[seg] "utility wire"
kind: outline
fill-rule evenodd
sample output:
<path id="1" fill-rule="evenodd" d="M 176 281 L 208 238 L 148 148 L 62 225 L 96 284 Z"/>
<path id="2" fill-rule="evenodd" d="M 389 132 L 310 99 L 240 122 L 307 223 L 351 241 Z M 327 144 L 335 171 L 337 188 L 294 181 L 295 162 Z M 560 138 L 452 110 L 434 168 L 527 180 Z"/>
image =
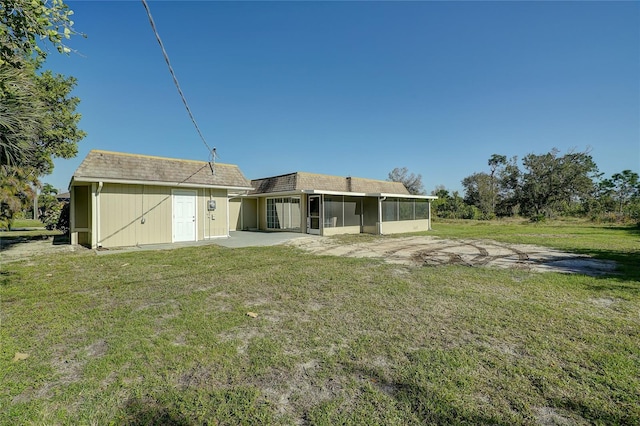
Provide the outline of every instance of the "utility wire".
<path id="1" fill-rule="evenodd" d="M 156 27 L 146 0 L 141 0 L 147 14 L 151 27 L 160 46 L 166 63 L 172 78 L 191 120 L 201 139 L 208 151 L 210 156 L 213 156 L 215 162 L 215 147 L 213 151 L 206 141 L 199 127 L 183 93 L 178 82 L 176 75 L 171 65 L 169 58 Z"/>

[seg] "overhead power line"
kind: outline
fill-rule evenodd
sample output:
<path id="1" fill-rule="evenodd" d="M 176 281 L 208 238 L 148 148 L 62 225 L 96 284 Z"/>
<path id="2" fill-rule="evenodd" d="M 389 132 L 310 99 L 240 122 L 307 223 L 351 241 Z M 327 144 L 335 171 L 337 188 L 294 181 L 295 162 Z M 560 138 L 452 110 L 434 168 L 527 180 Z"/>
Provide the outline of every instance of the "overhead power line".
<path id="1" fill-rule="evenodd" d="M 141 0 L 146 12 L 152 29 L 159 44 L 166 63 L 175 85 L 192 122 L 195 128 L 206 148 L 212 161 L 215 161 L 215 148 L 212 150 L 208 144 L 197 123 L 193 114 L 181 89 L 175 73 L 172 67 L 167 53 L 156 27 L 146 0 Z"/>

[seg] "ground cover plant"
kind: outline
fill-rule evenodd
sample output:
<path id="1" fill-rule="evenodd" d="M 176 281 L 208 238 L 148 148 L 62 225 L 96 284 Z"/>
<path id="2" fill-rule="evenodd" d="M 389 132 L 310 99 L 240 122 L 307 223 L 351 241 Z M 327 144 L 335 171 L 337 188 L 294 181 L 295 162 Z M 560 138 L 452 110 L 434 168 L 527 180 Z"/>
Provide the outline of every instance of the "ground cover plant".
<path id="1" fill-rule="evenodd" d="M 315 256 L 287 246 L 235 249 L 212 246 L 98 256 L 92 252 L 36 257 L 3 265 L 0 274 L 0 424 L 410 424 L 638 424 L 640 420 L 640 282 L 636 267 L 640 245 L 637 228 L 595 227 L 574 223 L 547 228 L 519 225 L 434 224 L 432 235 L 466 238 L 485 238 L 545 241 L 623 262 L 618 275 L 599 277 L 456 266 L 406 268 L 376 260 Z"/>

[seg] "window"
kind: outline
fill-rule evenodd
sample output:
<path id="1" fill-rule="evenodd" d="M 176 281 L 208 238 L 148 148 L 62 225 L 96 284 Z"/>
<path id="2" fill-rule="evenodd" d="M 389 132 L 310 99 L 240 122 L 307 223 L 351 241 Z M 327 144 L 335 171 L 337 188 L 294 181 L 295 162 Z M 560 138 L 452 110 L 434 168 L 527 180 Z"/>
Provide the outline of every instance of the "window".
<path id="1" fill-rule="evenodd" d="M 343 196 L 333 196 L 325 195 L 324 200 L 324 219 L 325 217 L 324 227 L 328 228 L 333 227 L 343 227 Z"/>
<path id="2" fill-rule="evenodd" d="M 286 229 L 299 230 L 300 228 L 301 213 L 300 206 L 300 197 L 285 197 L 281 198 L 267 198 L 267 229 Z"/>
<path id="3" fill-rule="evenodd" d="M 393 198 L 388 198 L 382 202 L 382 218 L 384 222 L 397 221 L 429 219 L 429 200 Z"/>
<path id="4" fill-rule="evenodd" d="M 399 220 L 403 221 L 404 220 L 414 220 L 414 200 L 408 199 L 401 199 L 397 202 L 399 202 Z"/>
<path id="5" fill-rule="evenodd" d="M 361 226 L 361 207 L 362 199 L 357 197 L 326 195 L 324 197 L 324 227 L 328 228 L 332 227 L 355 226 Z"/>
<path id="6" fill-rule="evenodd" d="M 345 196 L 344 199 L 343 212 L 344 210 L 344 218 L 343 222 L 344 226 L 361 226 L 361 206 L 362 200 L 361 198 Z"/>
<path id="7" fill-rule="evenodd" d="M 398 200 L 395 198 L 388 198 L 382 202 L 382 218 L 383 222 L 396 221 L 398 220 Z"/>
<path id="8" fill-rule="evenodd" d="M 415 203 L 415 218 L 418 219 L 429 219 L 429 202 L 426 200 L 416 200 Z"/>

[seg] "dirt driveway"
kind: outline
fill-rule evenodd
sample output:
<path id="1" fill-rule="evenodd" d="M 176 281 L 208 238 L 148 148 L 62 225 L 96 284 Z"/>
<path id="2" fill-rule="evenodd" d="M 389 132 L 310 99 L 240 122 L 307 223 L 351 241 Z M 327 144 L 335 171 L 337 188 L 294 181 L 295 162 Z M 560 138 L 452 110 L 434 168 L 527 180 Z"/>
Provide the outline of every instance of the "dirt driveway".
<path id="1" fill-rule="evenodd" d="M 427 236 L 394 238 L 350 244 L 346 244 L 330 238 L 301 238 L 290 241 L 288 244 L 319 255 L 347 256 L 365 258 L 379 258 L 391 263 L 412 266 L 432 266 L 454 264 L 475 267 L 483 266 L 487 267 L 514 268 L 542 272 L 579 273 L 594 276 L 609 274 L 615 271 L 616 266 L 615 262 L 594 259 L 588 256 L 564 252 L 553 249 L 531 245 L 502 243 L 488 240 L 450 240 Z"/>
<path id="2" fill-rule="evenodd" d="M 288 241 L 282 240 L 271 244 L 287 244 L 320 255 L 345 256 L 365 258 L 379 258 L 391 263 L 409 266 L 432 266 L 454 264 L 476 267 L 514 268 L 542 272 L 578 273 L 594 276 L 614 273 L 616 266 L 615 262 L 594 259 L 588 256 L 564 252 L 549 248 L 531 245 L 502 243 L 489 240 L 451 240 L 428 236 L 377 239 L 373 241 L 348 244 L 328 237 L 306 237 L 302 236 Z M 68 244 L 53 244 L 52 238 L 42 240 L 8 241 L 0 240 L 0 264 L 48 253 L 60 252 L 90 251 L 82 246 L 72 246 Z M 173 244 L 165 244 L 162 248 L 178 248 Z M 157 248 L 149 245 L 148 249 Z M 117 250 L 112 253 L 122 252 Z"/>

